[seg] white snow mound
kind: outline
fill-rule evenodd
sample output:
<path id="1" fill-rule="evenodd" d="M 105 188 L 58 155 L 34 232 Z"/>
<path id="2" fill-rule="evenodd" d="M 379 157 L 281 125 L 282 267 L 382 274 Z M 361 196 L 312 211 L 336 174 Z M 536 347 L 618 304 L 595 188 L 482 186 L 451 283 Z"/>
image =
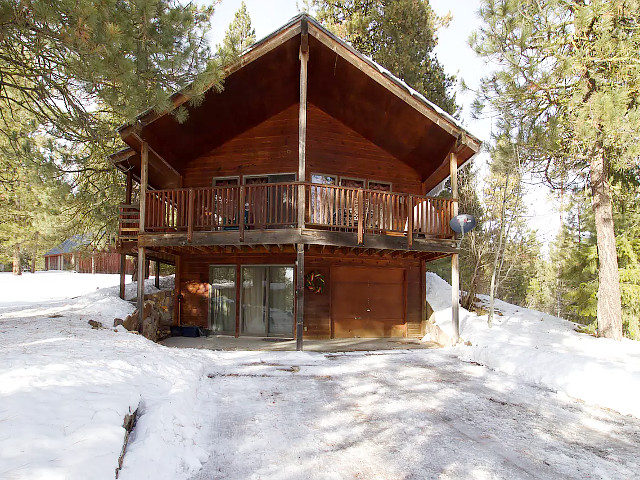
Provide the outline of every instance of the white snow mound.
<path id="1" fill-rule="evenodd" d="M 526 380 L 589 403 L 640 417 L 640 342 L 624 339 L 620 342 L 575 332 L 576 324 L 554 316 L 496 300 L 495 307 L 501 314 L 494 315 L 493 328 L 488 328 L 488 315 L 479 316 L 460 307 L 460 336 L 463 342 L 470 342 L 471 346 L 461 343 L 451 349 L 463 360 L 476 362 L 505 373 L 519 376 Z M 434 310 L 436 323 L 446 334 L 453 336 L 451 317 L 451 286 L 434 273 L 426 273 L 426 299 Z M 489 298 L 479 294 L 480 299 L 488 305 Z"/>

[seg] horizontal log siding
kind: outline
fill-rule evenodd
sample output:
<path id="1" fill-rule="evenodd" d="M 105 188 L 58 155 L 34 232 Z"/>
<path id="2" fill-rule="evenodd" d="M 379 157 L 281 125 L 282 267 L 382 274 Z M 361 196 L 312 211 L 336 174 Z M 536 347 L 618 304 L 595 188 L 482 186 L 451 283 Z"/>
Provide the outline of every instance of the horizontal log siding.
<path id="1" fill-rule="evenodd" d="M 183 174 L 183 187 L 200 187 L 211 186 L 212 178 L 217 177 L 297 172 L 298 166 L 297 142 L 298 134 L 298 105 L 293 105 L 278 114 L 241 134 L 205 155 L 191 161 L 185 168 Z M 420 178 L 416 171 L 313 105 L 309 103 L 307 135 L 307 181 L 310 181 L 312 172 L 380 181 L 392 182 L 394 191 L 421 194 Z"/>

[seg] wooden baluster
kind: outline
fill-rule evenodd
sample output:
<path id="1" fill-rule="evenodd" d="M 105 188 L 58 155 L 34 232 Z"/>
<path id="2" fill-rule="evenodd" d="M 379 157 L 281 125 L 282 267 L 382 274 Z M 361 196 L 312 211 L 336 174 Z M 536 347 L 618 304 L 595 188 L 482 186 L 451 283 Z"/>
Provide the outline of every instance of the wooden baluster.
<path id="1" fill-rule="evenodd" d="M 364 204 L 363 191 L 359 189 L 357 192 L 358 197 L 358 227 L 357 234 L 358 244 L 361 245 L 363 244 L 364 228 Z"/>

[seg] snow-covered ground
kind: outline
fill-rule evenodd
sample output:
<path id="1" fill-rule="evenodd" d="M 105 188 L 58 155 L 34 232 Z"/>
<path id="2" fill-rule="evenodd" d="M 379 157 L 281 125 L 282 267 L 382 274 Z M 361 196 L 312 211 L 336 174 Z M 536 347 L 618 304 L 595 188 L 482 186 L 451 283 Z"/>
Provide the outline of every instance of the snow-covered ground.
<path id="1" fill-rule="evenodd" d="M 464 316 L 463 333 L 474 345 L 452 349 L 338 354 L 283 352 L 215 352 L 166 348 L 118 328 L 92 329 L 86 321 L 99 320 L 107 327 L 133 310 L 133 305 L 118 298 L 118 276 L 63 273 L 44 273 L 16 278 L 0 273 L 0 291 L 13 293 L 0 301 L 0 479 L 113 479 L 125 432 L 122 426 L 124 415 L 137 408 L 140 414 L 124 460 L 120 479 L 198 479 L 487 478 L 633 478 L 639 469 L 640 419 L 576 402 L 566 395 L 578 397 L 568 374 L 563 390 L 508 366 L 520 364 L 519 354 L 534 362 L 541 345 L 557 345 L 559 363 L 567 363 L 583 343 L 572 336 L 590 338 L 562 329 L 545 316 L 549 339 L 533 325 L 508 342 L 505 326 L 534 313 L 508 312 L 507 305 L 499 305 L 504 314 L 490 332 L 502 339 L 499 351 L 482 356 L 473 352 L 493 352 L 493 347 L 470 317 Z M 611 352 L 598 353 L 590 343 L 579 352 L 584 360 L 602 363 Z M 444 285 L 430 281 L 430 302 L 440 293 L 446 300 Z M 547 361 L 547 377 L 565 375 L 568 369 L 552 367 Z M 459 360 L 457 356 L 487 363 L 495 370 Z M 637 384 L 627 384 L 625 394 L 632 395 Z M 136 285 L 129 284 L 126 295 L 133 297 Z M 639 351 L 623 342 L 631 357 Z M 637 372 L 631 369 L 626 381 L 633 381 Z M 152 292 L 152 280 L 144 288 Z"/>
<path id="2" fill-rule="evenodd" d="M 499 314 L 494 315 L 493 328 L 488 328 L 487 315 L 479 316 L 460 308 L 460 338 L 471 345 L 460 344 L 452 350 L 463 360 L 477 362 L 497 370 L 520 378 L 595 405 L 610 408 L 624 414 L 632 414 L 640 419 L 640 342 L 624 339 L 620 342 L 575 332 L 576 324 L 550 315 L 520 307 L 496 300 L 495 307 Z M 435 311 L 436 323 L 452 337 L 451 314 L 451 286 L 435 274 L 427 273 L 427 299 Z M 488 305 L 489 298 L 480 294 L 479 298 Z"/>

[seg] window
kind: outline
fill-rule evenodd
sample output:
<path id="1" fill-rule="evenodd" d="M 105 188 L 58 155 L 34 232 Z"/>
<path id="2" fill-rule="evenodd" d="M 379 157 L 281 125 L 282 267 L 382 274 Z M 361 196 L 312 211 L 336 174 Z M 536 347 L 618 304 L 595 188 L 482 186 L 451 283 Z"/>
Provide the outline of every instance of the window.
<path id="1" fill-rule="evenodd" d="M 311 177 L 311 181 L 313 184 L 328 185 L 337 185 L 337 177 L 332 175 L 318 174 L 312 174 Z"/>
<path id="2" fill-rule="evenodd" d="M 389 192 L 392 190 L 392 186 L 390 182 L 376 181 L 369 180 L 368 183 L 368 189 L 372 190 Z"/>
<path id="3" fill-rule="evenodd" d="M 258 184 L 275 183 L 279 183 L 296 182 L 296 173 L 278 173 L 276 174 L 252 175 L 248 175 L 244 176 L 244 183 L 247 185 Z"/>
<path id="4" fill-rule="evenodd" d="M 235 186 L 239 185 L 239 177 L 235 176 L 236 177 L 214 177 L 213 179 L 212 186 Z"/>
<path id="5" fill-rule="evenodd" d="M 340 186 L 352 188 L 360 188 L 364 189 L 365 187 L 365 180 L 363 179 L 352 178 L 346 177 L 341 177 L 340 180 Z"/>

